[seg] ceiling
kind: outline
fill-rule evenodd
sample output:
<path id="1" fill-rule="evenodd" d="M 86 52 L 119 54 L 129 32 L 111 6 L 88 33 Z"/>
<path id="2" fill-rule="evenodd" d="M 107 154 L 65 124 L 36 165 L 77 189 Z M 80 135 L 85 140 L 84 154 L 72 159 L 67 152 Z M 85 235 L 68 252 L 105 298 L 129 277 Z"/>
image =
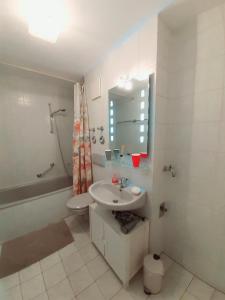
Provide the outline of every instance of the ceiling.
<path id="1" fill-rule="evenodd" d="M 183 26 L 188 22 L 190 22 L 194 19 L 196 15 L 204 11 L 219 5 L 225 3 L 225 0 L 176 0 L 176 1 L 162 12 L 160 16 L 162 17 L 165 22 L 172 30 L 176 30 Z"/>
<path id="2" fill-rule="evenodd" d="M 166 6 L 174 0 L 64 0 L 68 11 L 70 21 L 67 30 L 60 35 L 56 43 L 52 44 L 28 34 L 28 26 L 22 12 L 22 2 L 25 0 L 8 0 L 0 2 L 0 61 L 6 63 L 37 71 L 54 76 L 74 81 L 78 79 L 88 71 L 108 53 L 113 47 L 119 43 L 139 25 L 146 19 Z"/>

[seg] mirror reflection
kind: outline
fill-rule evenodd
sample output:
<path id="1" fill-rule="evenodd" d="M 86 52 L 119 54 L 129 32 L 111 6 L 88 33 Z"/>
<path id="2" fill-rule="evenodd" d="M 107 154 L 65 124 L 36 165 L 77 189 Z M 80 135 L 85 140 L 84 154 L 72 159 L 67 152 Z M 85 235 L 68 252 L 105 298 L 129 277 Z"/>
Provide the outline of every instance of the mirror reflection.
<path id="1" fill-rule="evenodd" d="M 109 90 L 109 145 L 110 149 L 119 149 L 121 154 L 127 154 L 145 152 L 149 152 L 149 123 L 150 107 L 149 103 L 150 95 L 150 87 L 149 80 L 140 81 L 133 79 L 131 80 L 127 80 Z"/>

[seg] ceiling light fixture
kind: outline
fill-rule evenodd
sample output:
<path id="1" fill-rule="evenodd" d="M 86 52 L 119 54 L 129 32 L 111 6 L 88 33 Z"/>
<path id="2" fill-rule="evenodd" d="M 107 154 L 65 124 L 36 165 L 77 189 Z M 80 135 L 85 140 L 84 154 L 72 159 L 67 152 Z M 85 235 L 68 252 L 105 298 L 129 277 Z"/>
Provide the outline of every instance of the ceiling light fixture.
<path id="1" fill-rule="evenodd" d="M 68 17 L 64 0 L 25 0 L 24 10 L 27 23 L 28 23 L 29 33 L 34 36 L 45 40 L 52 43 L 55 43 L 60 33 L 64 31 L 66 27 L 68 22 Z"/>

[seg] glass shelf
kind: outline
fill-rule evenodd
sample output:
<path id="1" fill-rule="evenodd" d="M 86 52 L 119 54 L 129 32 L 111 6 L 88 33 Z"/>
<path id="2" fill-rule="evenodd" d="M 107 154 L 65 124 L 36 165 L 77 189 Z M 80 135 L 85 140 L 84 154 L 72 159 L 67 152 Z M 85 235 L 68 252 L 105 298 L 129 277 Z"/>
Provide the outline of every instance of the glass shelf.
<path id="1" fill-rule="evenodd" d="M 131 155 L 126 155 L 117 159 L 113 158 L 115 159 L 110 160 L 110 161 L 105 159 L 105 166 L 118 166 L 122 167 L 129 168 L 136 170 L 142 169 L 143 170 L 149 170 L 150 168 L 150 159 L 148 158 L 141 158 L 140 164 L 138 168 L 134 168 L 133 166 L 132 159 Z"/>

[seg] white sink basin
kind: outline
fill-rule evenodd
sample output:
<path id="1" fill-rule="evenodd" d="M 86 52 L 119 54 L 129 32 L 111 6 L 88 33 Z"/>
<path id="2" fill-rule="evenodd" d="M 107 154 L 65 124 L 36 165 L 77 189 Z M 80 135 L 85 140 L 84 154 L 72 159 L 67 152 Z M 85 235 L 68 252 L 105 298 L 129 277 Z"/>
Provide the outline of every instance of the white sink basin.
<path id="1" fill-rule="evenodd" d="M 144 206 L 146 199 L 146 195 L 145 191 L 141 192 L 141 194 L 137 196 L 132 194 L 131 191 L 131 187 L 126 187 L 121 190 L 119 185 L 112 185 L 110 182 L 106 181 L 98 181 L 90 186 L 89 188 L 89 192 L 92 198 L 99 204 L 103 206 L 104 206 L 104 208 L 117 211 L 134 210 Z"/>

